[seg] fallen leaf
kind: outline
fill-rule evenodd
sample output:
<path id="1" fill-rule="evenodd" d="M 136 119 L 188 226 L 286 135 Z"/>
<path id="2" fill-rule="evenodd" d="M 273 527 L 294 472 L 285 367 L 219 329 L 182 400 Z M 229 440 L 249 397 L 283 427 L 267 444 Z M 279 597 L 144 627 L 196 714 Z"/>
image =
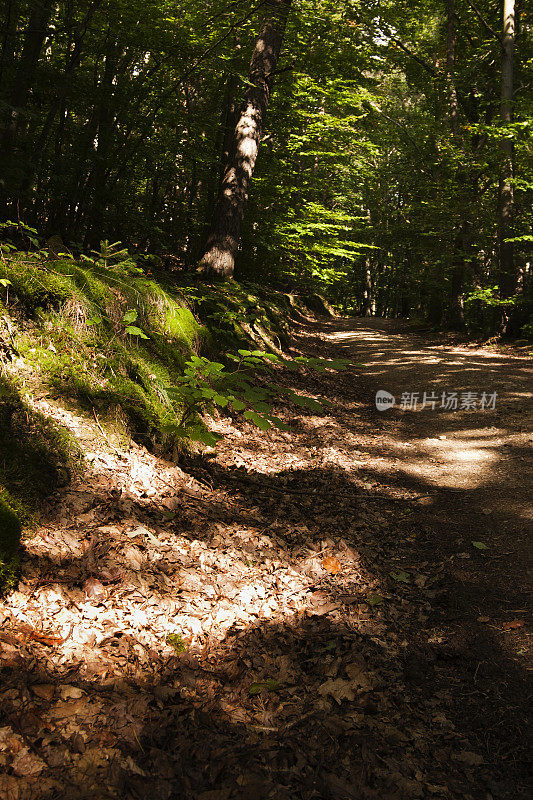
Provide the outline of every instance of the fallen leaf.
<path id="1" fill-rule="evenodd" d="M 410 575 L 404 571 L 391 571 L 390 574 L 392 578 L 398 582 L 409 583 L 410 581 Z"/>
<path id="2" fill-rule="evenodd" d="M 451 756 L 455 759 L 462 762 L 469 766 L 476 766 L 485 762 L 482 756 L 473 752 L 469 751 L 462 751 Z"/>
<path id="3" fill-rule="evenodd" d="M 330 679 L 320 686 L 318 690 L 318 693 L 323 696 L 331 695 L 339 705 L 343 700 L 350 701 L 350 702 L 355 700 L 355 694 L 352 686 L 352 682 L 341 678 Z"/>
<path id="4" fill-rule="evenodd" d="M 310 598 L 310 602 L 309 613 L 318 616 L 323 616 L 339 608 L 339 604 L 330 601 L 326 594 L 320 591 L 311 593 Z"/>
<path id="5" fill-rule="evenodd" d="M 68 685 L 61 685 L 59 688 L 60 692 L 60 696 L 62 700 L 76 700 L 82 697 L 84 693 L 80 688 L 74 686 Z"/>
<path id="6" fill-rule="evenodd" d="M 322 561 L 322 565 L 324 569 L 325 569 L 332 574 L 337 574 L 341 569 L 341 563 L 337 558 L 333 557 L 325 557 Z"/>
<path id="7" fill-rule="evenodd" d="M 6 775 L 0 775 L 0 797 L 4 798 L 4 800 L 19 800 L 20 796 L 19 787 L 19 781 L 14 776 Z"/>
<path id="8" fill-rule="evenodd" d="M 55 689 L 54 685 L 50 684 L 34 684 L 31 688 L 33 693 L 38 697 L 43 698 L 41 699 L 49 700 L 53 697 Z"/>
<path id="9" fill-rule="evenodd" d="M 84 590 L 87 598 L 92 599 L 98 601 L 106 599 L 106 591 L 103 585 L 100 581 L 93 577 L 89 577 L 85 582 L 83 586 L 83 590 Z"/>
<path id="10" fill-rule="evenodd" d="M 54 644 L 63 643 L 64 639 L 59 636 L 40 632 L 33 630 L 29 635 L 30 638 L 42 644 L 49 646 L 53 646 Z"/>
<path id="11" fill-rule="evenodd" d="M 66 701 L 56 703 L 54 707 L 53 706 L 47 714 L 53 719 L 65 719 L 70 718 L 83 711 L 87 705 L 86 701 L 79 700 L 75 700 L 70 702 Z"/>
<path id="12" fill-rule="evenodd" d="M 478 541 L 472 541 L 472 545 L 476 548 L 480 550 L 483 550 L 488 549 L 488 544 L 487 546 L 484 542 Z"/>
<path id="13" fill-rule="evenodd" d="M 350 679 L 352 686 L 359 688 L 365 691 L 369 691 L 373 688 L 373 684 L 368 674 L 366 666 L 358 662 L 352 662 L 345 667 L 346 673 Z"/>
<path id="14" fill-rule="evenodd" d="M 46 766 L 43 760 L 26 748 L 23 748 L 15 757 L 13 761 L 12 768 L 15 775 L 22 777 L 39 775 Z"/>
<path id="15" fill-rule="evenodd" d="M 505 630 L 516 629 L 524 626 L 525 622 L 523 621 L 525 620 L 515 619 L 514 620 L 507 622 L 502 625 L 502 628 Z"/>
<path id="16" fill-rule="evenodd" d="M 128 547 L 125 549 L 124 558 L 125 562 L 129 568 L 135 571 L 140 571 L 142 566 L 143 558 L 141 552 L 137 548 L 133 547 Z"/>

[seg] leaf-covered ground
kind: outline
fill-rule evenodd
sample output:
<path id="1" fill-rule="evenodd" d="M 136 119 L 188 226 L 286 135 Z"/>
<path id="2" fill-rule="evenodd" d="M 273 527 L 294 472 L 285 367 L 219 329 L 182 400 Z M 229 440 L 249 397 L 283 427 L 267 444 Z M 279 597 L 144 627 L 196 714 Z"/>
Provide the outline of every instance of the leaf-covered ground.
<path id="1" fill-rule="evenodd" d="M 226 435 L 215 459 L 194 459 L 180 468 L 133 445 L 127 453 L 114 450 L 96 425 L 44 397 L 35 406 L 71 429 L 89 452 L 87 472 L 46 510 L 46 523 L 25 545 L 21 583 L 0 605 L 0 796 L 9 800 L 136 798 L 210 800 L 254 799 L 409 800 L 416 798 L 527 799 L 527 536 L 530 525 L 530 374 L 524 357 L 424 339 L 389 321 L 336 320 L 300 327 L 293 346 L 306 355 L 343 356 L 363 364 L 345 372 L 282 377 L 301 391 L 333 401 L 322 415 L 287 406 L 279 408 L 291 431 L 263 433 L 236 418 L 221 417 L 212 426 Z M 399 400 L 402 392 L 498 392 L 495 410 L 375 410 L 375 390 L 387 389 Z"/>

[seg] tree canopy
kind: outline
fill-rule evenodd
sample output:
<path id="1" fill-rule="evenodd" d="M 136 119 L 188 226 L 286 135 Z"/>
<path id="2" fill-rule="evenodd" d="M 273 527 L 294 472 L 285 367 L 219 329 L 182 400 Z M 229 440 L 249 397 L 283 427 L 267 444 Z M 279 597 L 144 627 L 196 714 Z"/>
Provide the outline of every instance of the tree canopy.
<path id="1" fill-rule="evenodd" d="M 166 0 L 71 0 L 67 2 L 2 0 L 0 76 L 0 212 L 3 219 L 23 220 L 47 236 L 58 235 L 72 249 L 94 246 L 102 239 L 120 240 L 137 252 L 152 252 L 193 270 L 202 257 L 232 179 L 242 218 L 234 244 L 236 275 L 283 287 L 315 286 L 347 309 L 369 314 L 416 315 L 434 322 L 488 331 L 506 323 L 513 333 L 531 329 L 532 153 L 531 141 L 533 53 L 530 16 L 521 0 L 496 3 L 491 0 L 417 0 L 405 5 L 386 0 L 292 0 L 173 2 Z M 237 133 L 253 116 L 256 151 L 245 187 L 234 171 Z M 279 53 L 257 71 L 262 32 L 273 19 Z"/>

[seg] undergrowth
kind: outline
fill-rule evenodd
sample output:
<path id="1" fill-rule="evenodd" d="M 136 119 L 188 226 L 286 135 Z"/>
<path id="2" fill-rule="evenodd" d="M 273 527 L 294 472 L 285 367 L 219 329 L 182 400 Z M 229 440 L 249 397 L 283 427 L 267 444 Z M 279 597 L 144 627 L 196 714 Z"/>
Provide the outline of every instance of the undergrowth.
<path id="1" fill-rule="evenodd" d="M 10 543 L 20 535 L 17 519 L 26 527 L 35 523 L 42 500 L 68 480 L 73 468 L 80 462 L 82 453 L 66 431 L 35 411 L 31 398 L 48 394 L 71 403 L 113 429 L 118 419 L 125 435 L 148 446 L 165 449 L 190 439 L 212 442 L 201 416 L 216 407 L 230 405 L 260 426 L 279 424 L 267 402 L 277 389 L 254 388 L 241 373 L 244 366 L 252 370 L 268 364 L 259 351 L 281 356 L 288 339 L 289 317 L 306 313 L 291 295 L 233 281 L 212 285 L 174 285 L 167 274 L 155 276 L 142 270 L 123 248 L 102 241 L 100 251 L 74 258 L 69 252 L 58 256 L 41 249 L 22 251 L 0 240 L 0 558 L 0 583 L 12 583 L 16 559 Z M 252 344 L 255 350 L 239 350 L 237 372 L 208 359 L 216 355 L 231 363 L 230 351 Z M 35 248 L 39 246 L 32 230 L 19 226 Z"/>
<path id="2" fill-rule="evenodd" d="M 147 444 L 165 438 L 165 431 L 176 415 L 175 405 L 168 396 L 167 388 L 182 371 L 189 356 L 197 351 L 207 332 L 181 298 L 164 289 L 152 279 L 146 276 L 128 259 L 122 258 L 116 262 L 99 257 L 76 262 L 71 258 L 48 259 L 41 253 L 17 253 L 1 260 L 0 277 L 8 282 L 3 291 L 4 311 L 10 318 L 10 334 L 17 358 L 59 396 L 74 399 L 83 407 L 103 413 L 120 408 L 121 415 L 128 420 L 131 435 Z"/>

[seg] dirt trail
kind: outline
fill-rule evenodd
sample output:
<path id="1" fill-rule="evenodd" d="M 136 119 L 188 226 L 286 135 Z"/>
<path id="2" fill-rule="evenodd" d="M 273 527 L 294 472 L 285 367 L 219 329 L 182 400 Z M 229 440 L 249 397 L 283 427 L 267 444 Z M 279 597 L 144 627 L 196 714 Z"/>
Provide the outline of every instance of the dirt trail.
<path id="1" fill-rule="evenodd" d="M 396 402 L 393 410 L 374 413 L 379 429 L 372 443 L 373 459 L 370 466 L 382 480 L 409 489 L 416 485 L 428 490 L 428 505 L 435 511 L 446 513 L 448 522 L 462 525 L 466 541 L 477 536 L 484 541 L 489 537 L 500 549 L 499 559 L 508 553 L 508 576 L 515 584 L 525 566 L 533 519 L 533 372 L 531 359 L 493 350 L 428 341 L 426 336 L 414 333 L 395 320 L 341 320 L 324 327 L 324 339 L 347 357 L 363 362 L 356 385 L 370 407 L 379 388 L 394 394 Z M 456 410 L 442 409 L 442 392 L 447 400 L 454 391 L 458 401 Z M 467 392 L 473 393 L 473 409 L 461 408 L 461 403 L 468 405 Z M 405 400 L 407 408 L 401 406 L 403 393 L 410 395 Z M 416 407 L 410 393 L 416 394 Z"/>
<path id="2" fill-rule="evenodd" d="M 364 365 L 341 373 L 288 375 L 280 379 L 300 390 L 332 400 L 322 415 L 280 405 L 291 431 L 262 433 L 239 418 L 220 417 L 213 426 L 225 436 L 215 459 L 193 459 L 179 467 L 134 446 L 124 454 L 110 450 L 96 428 L 88 472 L 57 501 L 38 535 L 27 542 L 20 588 L 0 604 L 0 795 L 19 800 L 142 798 L 202 800 L 526 800 L 529 796 L 527 766 L 527 537 L 531 527 L 531 376 L 525 358 L 429 340 L 393 321 L 335 320 L 302 326 L 295 335 L 294 346 L 308 355 L 345 356 Z M 399 402 L 403 392 L 458 392 L 497 393 L 495 410 L 376 410 L 374 399 L 377 389 L 389 390 Z M 90 440 L 90 431 L 74 416 L 49 407 L 43 409 Z"/>

